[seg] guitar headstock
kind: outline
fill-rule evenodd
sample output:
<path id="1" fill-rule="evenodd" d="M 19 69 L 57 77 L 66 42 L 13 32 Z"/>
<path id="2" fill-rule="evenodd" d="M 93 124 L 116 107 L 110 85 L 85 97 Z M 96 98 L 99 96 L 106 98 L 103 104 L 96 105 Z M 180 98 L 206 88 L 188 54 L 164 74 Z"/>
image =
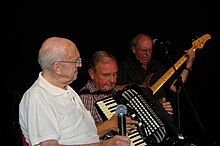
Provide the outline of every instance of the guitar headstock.
<path id="1" fill-rule="evenodd" d="M 195 51 L 195 49 L 196 49 L 200 48 L 199 49 L 203 48 L 204 45 L 207 40 L 211 39 L 211 35 L 210 34 L 206 34 L 196 40 L 195 41 L 194 40 L 192 44 L 194 49 L 193 51 Z"/>

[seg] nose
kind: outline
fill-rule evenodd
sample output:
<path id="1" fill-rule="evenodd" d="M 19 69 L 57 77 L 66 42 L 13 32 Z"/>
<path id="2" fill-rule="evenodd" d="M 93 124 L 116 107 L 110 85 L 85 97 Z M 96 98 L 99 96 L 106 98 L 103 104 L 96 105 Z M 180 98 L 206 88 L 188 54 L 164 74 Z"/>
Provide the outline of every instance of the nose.
<path id="1" fill-rule="evenodd" d="M 142 55 L 147 56 L 150 54 L 150 51 L 146 50 L 142 52 Z"/>
<path id="2" fill-rule="evenodd" d="M 145 54 L 150 54 L 151 52 L 151 50 L 145 50 Z"/>
<path id="3" fill-rule="evenodd" d="M 82 66 L 82 62 L 80 62 L 76 64 L 77 69 L 78 68 L 81 68 Z"/>
<path id="4" fill-rule="evenodd" d="M 117 76 L 115 75 L 111 75 L 110 78 L 110 82 L 116 82 L 116 80 Z"/>

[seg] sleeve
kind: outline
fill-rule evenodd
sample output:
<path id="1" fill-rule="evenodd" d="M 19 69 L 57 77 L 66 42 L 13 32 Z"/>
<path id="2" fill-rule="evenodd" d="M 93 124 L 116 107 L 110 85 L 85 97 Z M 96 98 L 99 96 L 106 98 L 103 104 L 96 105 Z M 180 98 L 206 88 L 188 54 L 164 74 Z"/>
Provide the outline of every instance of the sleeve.
<path id="1" fill-rule="evenodd" d="M 54 112 L 52 107 L 51 109 L 51 105 L 47 98 L 44 98 L 48 96 L 49 95 L 44 95 L 47 93 L 45 93 L 41 90 L 37 91 L 39 92 L 29 93 L 28 94 L 30 95 L 25 95 L 30 97 L 27 104 L 28 105 L 26 111 L 27 109 L 27 118 L 28 116 L 27 123 L 28 123 L 27 126 L 29 133 L 29 137 L 32 144 L 33 145 L 40 143 L 42 141 L 50 139 L 54 139 L 58 140 L 60 136 L 59 128 Z"/>

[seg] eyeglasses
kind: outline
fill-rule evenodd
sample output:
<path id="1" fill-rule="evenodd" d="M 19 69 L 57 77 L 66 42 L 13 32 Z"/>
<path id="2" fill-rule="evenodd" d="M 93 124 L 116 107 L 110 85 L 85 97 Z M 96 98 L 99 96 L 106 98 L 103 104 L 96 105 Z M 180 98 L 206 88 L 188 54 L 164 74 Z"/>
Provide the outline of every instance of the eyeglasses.
<path id="1" fill-rule="evenodd" d="M 138 51 L 139 52 L 143 54 L 147 53 L 151 53 L 152 51 L 152 49 L 145 49 L 143 50 L 134 45 L 134 46 Z"/>
<path id="2" fill-rule="evenodd" d="M 75 61 L 59 61 L 57 62 L 69 63 L 73 63 L 74 64 L 75 62 L 76 66 L 77 67 L 81 67 L 82 65 L 82 60 L 83 59 L 79 58 Z"/>

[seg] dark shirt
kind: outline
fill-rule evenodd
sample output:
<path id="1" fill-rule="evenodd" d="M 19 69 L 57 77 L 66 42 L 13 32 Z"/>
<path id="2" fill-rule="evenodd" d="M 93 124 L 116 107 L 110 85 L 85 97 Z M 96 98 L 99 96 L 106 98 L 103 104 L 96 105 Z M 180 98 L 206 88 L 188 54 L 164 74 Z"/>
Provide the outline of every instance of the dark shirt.
<path id="1" fill-rule="evenodd" d="M 151 59 L 149 63 L 148 62 L 147 70 L 144 69 L 141 64 L 139 60 L 137 60 L 135 56 L 133 54 L 123 60 L 120 61 L 118 65 L 118 73 L 117 84 L 121 85 L 125 84 L 134 83 L 138 84 L 142 84 L 142 83 L 146 77 L 150 77 L 149 80 L 149 86 L 151 86 L 165 74 L 166 70 L 164 66 L 158 61 Z M 157 98 L 166 97 L 166 93 L 165 90 L 169 88 L 173 80 L 174 79 L 170 79 L 163 85 L 162 85 L 155 94 L 154 96 Z"/>

